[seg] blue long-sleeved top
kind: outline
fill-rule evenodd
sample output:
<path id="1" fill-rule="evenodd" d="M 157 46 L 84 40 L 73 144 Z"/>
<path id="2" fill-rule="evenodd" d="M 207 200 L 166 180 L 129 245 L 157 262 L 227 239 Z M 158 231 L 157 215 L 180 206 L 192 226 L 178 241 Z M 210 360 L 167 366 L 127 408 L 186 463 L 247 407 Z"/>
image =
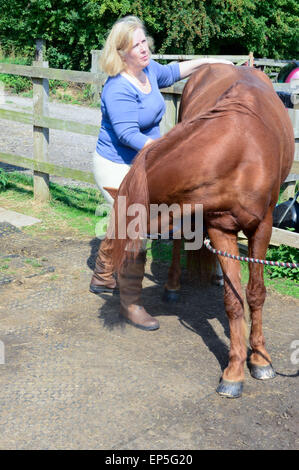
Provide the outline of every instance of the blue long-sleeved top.
<path id="1" fill-rule="evenodd" d="M 97 153 L 103 157 L 114 162 L 130 164 L 138 152 L 144 145 L 148 138 L 155 139 L 160 138 L 160 133 L 159 124 L 165 111 L 165 103 L 159 89 L 170 86 L 180 79 L 179 64 L 160 65 L 152 59 L 149 64 L 144 70 L 151 84 L 151 92 L 147 94 L 144 93 L 134 86 L 130 81 L 120 74 L 116 76 L 108 78 L 103 88 L 101 99 L 101 104 L 102 120 L 96 148 Z"/>

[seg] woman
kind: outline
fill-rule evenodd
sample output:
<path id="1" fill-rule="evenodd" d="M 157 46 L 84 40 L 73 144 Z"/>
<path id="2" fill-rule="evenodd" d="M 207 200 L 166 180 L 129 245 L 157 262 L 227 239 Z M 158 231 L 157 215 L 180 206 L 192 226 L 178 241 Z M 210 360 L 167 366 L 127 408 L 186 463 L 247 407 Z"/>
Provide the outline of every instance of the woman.
<path id="1" fill-rule="evenodd" d="M 165 104 L 159 89 L 170 86 L 177 81 L 187 77 L 205 63 L 219 62 L 232 63 L 224 60 L 198 59 L 163 66 L 152 60 L 150 54 L 151 38 L 147 37 L 143 23 L 137 17 L 129 16 L 116 22 L 111 31 L 105 44 L 101 58 L 101 68 L 108 74 L 108 78 L 103 88 L 101 99 L 102 123 L 93 160 L 94 175 L 97 184 L 107 201 L 113 205 L 113 199 L 103 187 L 118 188 L 129 170 L 134 158 L 141 149 L 160 137 L 159 124 L 165 111 Z M 145 257 L 142 253 L 137 261 L 126 268 L 128 272 L 118 274 L 118 280 L 121 293 L 122 315 L 130 322 L 139 328 L 150 330 L 159 328 L 159 322 L 150 316 L 138 303 L 144 271 Z M 103 292 L 113 291 L 116 286 L 111 260 L 111 242 L 106 238 L 101 243 L 96 261 L 96 265 L 90 286 L 90 291 L 97 294 Z"/>

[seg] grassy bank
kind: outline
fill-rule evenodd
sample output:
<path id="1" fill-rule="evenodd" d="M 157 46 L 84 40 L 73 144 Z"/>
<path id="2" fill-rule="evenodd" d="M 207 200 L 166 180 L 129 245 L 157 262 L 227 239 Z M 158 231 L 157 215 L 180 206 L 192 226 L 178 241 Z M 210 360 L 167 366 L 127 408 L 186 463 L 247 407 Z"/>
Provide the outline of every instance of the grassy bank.
<path id="1" fill-rule="evenodd" d="M 91 237 L 95 236 L 95 228 L 98 221 L 99 217 L 95 215 L 96 209 L 103 199 L 99 191 L 92 188 L 85 188 L 62 186 L 54 183 L 50 183 L 50 189 L 51 199 L 47 204 L 42 204 L 34 200 L 33 195 L 33 177 L 17 172 L 5 173 L 6 177 L 6 182 L 5 189 L 0 192 L 0 206 L 4 208 L 20 212 L 40 219 L 41 223 L 26 227 L 22 230 L 33 235 L 48 236 L 55 234 L 64 236 L 65 235 L 81 237 Z"/>
<path id="2" fill-rule="evenodd" d="M 24 232 L 37 236 L 50 238 L 56 235 L 58 236 L 88 239 L 95 237 L 97 232 L 97 226 L 101 220 L 98 209 L 104 201 L 99 192 L 92 188 L 83 188 L 63 186 L 50 182 L 51 201 L 46 204 L 37 203 L 33 197 L 33 177 L 17 172 L 12 173 L 5 173 L 6 182 L 0 194 L 0 207 L 12 210 L 41 219 L 41 223 L 23 228 Z M 265 283 L 268 288 L 274 289 L 281 294 L 299 298 L 299 274 L 293 275 L 293 279 L 281 278 L 271 278 L 272 268 L 265 267 Z M 161 262 L 169 262 L 171 255 L 172 244 L 153 242 L 152 247 L 148 252 L 148 257 L 161 260 Z M 248 263 L 241 263 L 242 271 L 242 282 L 246 283 L 248 279 Z M 298 263 L 298 250 L 293 249 L 296 255 L 294 261 Z M 270 253 L 273 257 L 273 249 Z"/>

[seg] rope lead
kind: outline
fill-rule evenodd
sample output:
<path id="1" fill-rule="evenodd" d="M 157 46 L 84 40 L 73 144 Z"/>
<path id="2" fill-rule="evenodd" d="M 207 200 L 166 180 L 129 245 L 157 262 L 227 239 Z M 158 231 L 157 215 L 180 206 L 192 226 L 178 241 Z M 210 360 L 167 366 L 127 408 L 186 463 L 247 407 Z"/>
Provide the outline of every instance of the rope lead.
<path id="1" fill-rule="evenodd" d="M 276 266 L 292 268 L 299 268 L 299 263 L 291 263 L 287 262 L 287 263 L 275 261 L 261 260 L 259 259 L 240 256 L 233 255 L 223 251 L 214 249 L 211 245 L 209 239 L 204 240 L 204 244 L 207 249 L 215 254 L 239 261 L 244 261 L 250 263 L 254 263 L 272 266 Z"/>

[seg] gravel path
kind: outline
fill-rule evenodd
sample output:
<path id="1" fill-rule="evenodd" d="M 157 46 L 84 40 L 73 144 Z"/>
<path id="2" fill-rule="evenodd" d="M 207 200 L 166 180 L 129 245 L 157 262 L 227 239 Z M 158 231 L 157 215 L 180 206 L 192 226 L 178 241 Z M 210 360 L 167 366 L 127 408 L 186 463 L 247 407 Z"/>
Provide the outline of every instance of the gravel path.
<path id="1" fill-rule="evenodd" d="M 91 167 L 92 155 L 96 145 L 97 137 L 50 129 L 49 161 L 52 163 L 65 166 L 71 168 L 88 171 L 92 171 Z M 0 152 L 11 153 L 32 158 L 33 152 L 33 133 L 32 126 L 7 120 L 0 119 Z M 49 102 L 49 116 L 57 118 L 81 122 L 87 124 L 100 125 L 101 115 L 99 108 L 92 108 L 84 106 L 64 104 L 56 102 Z M 32 113 L 33 99 L 10 95 L 5 97 L 5 103 L 1 103 L 1 108 L 16 111 Z M 93 186 L 81 182 L 52 176 L 50 180 L 62 184 L 81 186 Z M 8 172 L 17 168 L 10 165 L 0 163 L 0 167 L 5 168 Z"/>

